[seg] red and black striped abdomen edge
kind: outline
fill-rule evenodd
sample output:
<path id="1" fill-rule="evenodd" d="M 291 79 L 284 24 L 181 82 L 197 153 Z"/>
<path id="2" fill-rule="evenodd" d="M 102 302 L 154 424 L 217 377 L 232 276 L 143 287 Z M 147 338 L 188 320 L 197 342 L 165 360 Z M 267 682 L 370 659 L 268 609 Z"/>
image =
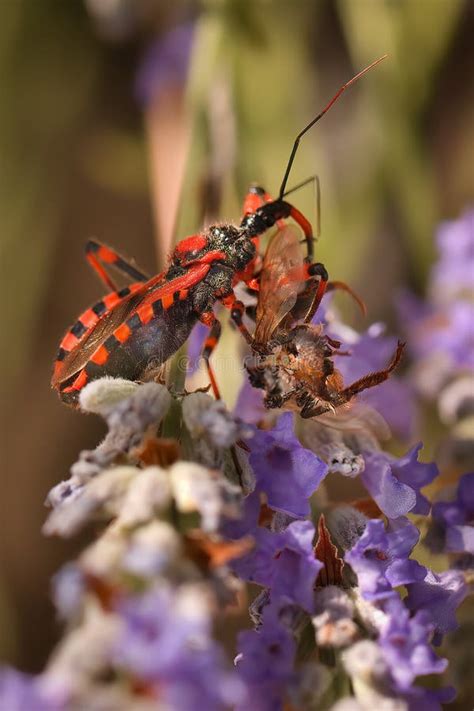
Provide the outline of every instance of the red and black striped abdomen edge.
<path id="1" fill-rule="evenodd" d="M 183 289 L 174 293 L 152 301 L 146 300 L 133 311 L 96 349 L 83 367 L 77 372 L 58 386 L 62 400 L 69 404 L 76 404 L 81 390 L 88 382 L 105 376 L 120 377 L 132 380 L 138 380 L 152 360 L 155 365 L 163 364 L 186 340 L 197 319 L 192 307 L 192 301 L 188 298 L 188 289 Z"/>
<path id="2" fill-rule="evenodd" d="M 82 313 L 81 315 L 66 333 L 61 341 L 54 365 L 52 381 L 52 385 L 55 386 L 60 382 L 64 361 L 71 351 L 78 347 L 96 325 L 103 316 L 129 296 L 143 288 L 143 283 L 135 283 L 118 291 L 110 293 L 105 296 L 99 301 Z"/>

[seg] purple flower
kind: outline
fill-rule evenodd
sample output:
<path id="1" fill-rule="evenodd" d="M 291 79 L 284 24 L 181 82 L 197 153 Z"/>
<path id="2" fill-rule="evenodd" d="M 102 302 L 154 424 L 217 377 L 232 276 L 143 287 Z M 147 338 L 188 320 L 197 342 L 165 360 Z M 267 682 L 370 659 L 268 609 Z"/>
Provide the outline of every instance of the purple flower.
<path id="1" fill-rule="evenodd" d="M 7 711 L 24 711 L 28 710 L 35 711 L 60 711 L 66 709 L 67 695 L 66 690 L 60 688 L 56 683 L 41 676 L 35 677 L 4 667 L 0 672 L 0 709 Z"/>
<path id="2" fill-rule="evenodd" d="M 373 324 L 364 334 L 360 335 L 350 331 L 351 338 L 345 338 L 346 328 L 340 335 L 351 354 L 348 358 L 341 356 L 336 358 L 337 367 L 343 375 L 345 384 L 348 385 L 371 372 L 384 369 L 391 360 L 397 345 L 397 338 L 384 336 L 384 327 L 380 324 Z M 357 399 L 370 405 L 382 415 L 394 433 L 404 439 L 409 439 L 415 429 L 416 407 L 413 390 L 409 385 L 398 377 L 392 374 L 388 380 L 374 388 L 370 388 L 359 395 Z"/>
<path id="3" fill-rule="evenodd" d="M 437 643 L 441 640 L 442 635 L 457 628 L 456 611 L 468 593 L 468 589 L 462 572 L 455 570 L 449 570 L 438 574 L 428 570 L 424 579 L 418 582 L 413 582 L 407 586 L 408 594 L 406 598 L 406 606 L 413 611 L 423 610 L 429 613 L 432 622 L 437 632 Z"/>
<path id="4" fill-rule="evenodd" d="M 53 600 L 59 615 L 63 619 L 69 619 L 80 612 L 86 590 L 86 584 L 84 576 L 78 565 L 72 563 L 68 563 L 61 568 L 59 572 L 55 574 L 52 581 L 53 591 Z"/>
<path id="5" fill-rule="evenodd" d="M 117 646 L 114 659 L 120 667 L 129 671 L 132 676 L 156 689 L 157 695 L 164 706 L 181 711 L 200 711 L 204 708 L 211 711 L 224 708 L 239 701 L 241 697 L 242 687 L 233 673 L 226 670 L 225 661 L 219 647 L 211 638 L 211 622 L 206 595 L 199 585 L 189 585 L 174 589 L 164 584 L 143 595 L 122 603 L 119 609 L 125 625 L 124 633 Z"/>
<path id="6" fill-rule="evenodd" d="M 412 618 L 398 595 L 386 603 L 384 610 L 388 615 L 379 637 L 379 643 L 394 680 L 397 691 L 405 691 L 409 689 L 417 676 L 437 673 L 441 673 L 447 668 L 447 660 L 438 657 L 434 652 L 430 644 L 434 628 L 429 614 L 424 611 L 418 611 Z"/>
<path id="7" fill-rule="evenodd" d="M 282 533 L 276 533 L 264 528 L 258 528 L 253 534 L 255 541 L 255 548 L 247 555 L 233 562 L 233 570 L 242 579 L 269 587 L 272 601 L 279 600 L 298 604 L 308 612 L 312 612 L 314 605 L 314 582 L 323 564 L 315 558 L 313 541 L 315 532 L 314 527 L 310 521 L 294 521 Z"/>
<path id="8" fill-rule="evenodd" d="M 270 416 L 269 410 L 264 407 L 264 394 L 261 389 L 253 388 L 246 377 L 240 390 L 234 410 L 235 414 L 244 421 L 250 424 L 256 425 Z"/>
<path id="9" fill-rule="evenodd" d="M 186 80 L 194 36 L 194 25 L 190 23 L 174 28 L 153 44 L 148 50 L 143 60 L 137 76 L 135 89 L 138 100 L 145 105 L 149 104 L 153 99 L 157 98 L 166 87 L 175 85 L 182 86 Z"/>
<path id="10" fill-rule="evenodd" d="M 418 461 L 418 453 L 423 444 L 418 443 L 405 455 L 398 459 L 387 453 L 380 451 L 364 452 L 365 469 L 361 476 L 363 483 L 379 507 L 387 517 L 395 519 L 408 513 L 428 514 L 430 510 L 430 502 L 421 493 L 420 489 L 430 483 L 438 474 L 437 466 L 433 463 L 423 463 Z"/>
<path id="11" fill-rule="evenodd" d="M 312 452 L 302 446 L 293 431 L 293 417 L 291 413 L 284 413 L 273 430 L 269 431 L 257 430 L 253 438 L 247 441 L 251 451 L 249 460 L 256 477 L 256 490 L 265 492 L 270 507 L 298 518 L 304 518 L 310 514 L 309 499 L 327 473 L 327 465 Z"/>
<path id="12" fill-rule="evenodd" d="M 359 586 L 365 598 L 376 600 L 394 596 L 393 590 L 396 586 L 423 580 L 426 575 L 426 569 L 414 560 L 410 560 L 409 556 L 419 538 L 419 533 L 415 526 L 406 519 L 391 521 L 387 531 L 382 520 L 373 519 L 368 521 L 364 532 L 351 550 L 346 553 L 345 559 L 357 574 Z"/>
<path id="13" fill-rule="evenodd" d="M 433 268 L 430 289 L 431 297 L 428 303 L 419 302 L 413 295 L 405 293 L 398 298 L 399 317 L 407 332 L 409 346 L 417 361 L 414 382 L 415 386 L 428 397 L 437 397 L 439 390 L 448 380 L 462 371 L 474 368 L 474 307 L 470 296 L 473 290 L 474 256 L 474 211 L 471 207 L 459 220 L 442 223 L 438 233 L 439 262 Z"/>
<path id="14" fill-rule="evenodd" d="M 474 306 L 468 301 L 459 300 L 444 304 L 438 307 L 418 305 L 415 297 L 406 296 L 401 299 L 401 314 L 408 332 L 408 341 L 409 347 L 418 360 L 430 362 L 437 361 L 443 365 L 445 377 L 459 369 L 471 369 L 474 365 L 474 335 L 472 327 L 474 315 Z M 412 311 L 411 316 L 407 316 L 406 312 L 408 308 Z"/>
<path id="15" fill-rule="evenodd" d="M 247 692 L 244 702 L 236 707 L 236 711 L 246 711 L 250 708 L 254 711 L 282 711 L 285 698 L 285 691 L 288 686 L 295 678 L 295 673 L 293 669 L 296 646 L 294 637 L 290 630 L 280 621 L 278 610 L 273 604 L 265 608 L 262 617 L 262 623 L 258 631 L 244 631 L 239 634 L 238 641 L 239 654 L 236 660 L 237 670 L 241 679 L 245 684 Z"/>
<path id="16" fill-rule="evenodd" d="M 460 480 L 455 500 L 448 502 L 438 502 L 433 505 L 432 514 L 437 530 L 443 534 L 444 548 L 447 552 L 458 553 L 467 553 L 474 554 L 474 473 L 464 474 Z"/>
<path id="17" fill-rule="evenodd" d="M 456 690 L 451 686 L 438 689 L 431 689 L 420 686 L 414 686 L 409 691 L 404 694 L 404 699 L 408 705 L 408 711 L 443 711 L 444 705 L 453 701 L 456 696 Z"/>
<path id="18" fill-rule="evenodd" d="M 450 297 L 453 293 L 458 294 L 464 290 L 472 291 L 473 285 L 474 253 L 474 208 L 468 208 L 458 220 L 446 221 L 440 224 L 437 235 L 437 243 L 440 256 L 439 262 L 433 267 L 432 279 L 433 295 L 442 298 Z"/>

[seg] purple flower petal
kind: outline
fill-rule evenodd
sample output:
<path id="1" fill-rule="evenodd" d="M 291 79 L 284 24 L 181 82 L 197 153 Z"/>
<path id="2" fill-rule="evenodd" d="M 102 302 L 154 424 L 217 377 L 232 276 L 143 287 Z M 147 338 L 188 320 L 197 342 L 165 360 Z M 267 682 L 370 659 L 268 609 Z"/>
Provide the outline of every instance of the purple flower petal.
<path id="1" fill-rule="evenodd" d="M 269 412 L 264 405 L 264 395 L 263 390 L 252 387 L 246 377 L 240 390 L 234 410 L 235 414 L 245 422 L 256 425 L 269 416 Z"/>
<path id="2" fill-rule="evenodd" d="M 0 709 L 7 711 L 66 711 L 68 694 L 64 688 L 60 688 L 53 680 L 49 680 L 43 676 L 34 677 L 9 668 L 0 669 Z"/>
<path id="3" fill-rule="evenodd" d="M 278 711 L 282 710 L 287 686 L 294 680 L 295 676 L 293 669 L 296 646 L 292 633 L 281 622 L 275 608 L 273 605 L 266 607 L 263 613 L 261 628 L 257 631 L 245 631 L 240 633 L 238 639 L 238 646 L 239 654 L 236 660 L 237 670 L 247 689 L 247 695 L 244 703 L 236 706 L 236 711 Z"/>
<path id="4" fill-rule="evenodd" d="M 437 529 L 437 537 L 442 539 L 445 551 L 453 553 L 474 553 L 474 472 L 461 476 L 455 500 L 447 502 L 439 502 L 434 504 L 432 512 L 434 524 Z"/>
<path id="5" fill-rule="evenodd" d="M 234 673 L 227 671 L 222 652 L 211 636 L 211 621 L 206 599 L 201 587 L 189 585 L 174 589 L 168 584 L 161 584 L 143 595 L 127 600 L 118 607 L 124 623 L 123 636 L 118 641 L 114 660 L 119 666 L 156 689 L 160 700 L 165 706 L 180 711 L 199 711 L 203 708 L 216 711 L 240 701 L 242 688 Z"/>
<path id="6" fill-rule="evenodd" d="M 304 448 L 294 434 L 292 413 L 285 413 L 280 418 L 275 428 L 270 431 L 257 430 L 253 438 L 248 441 L 251 452 L 249 460 L 257 479 L 257 490 L 265 492 L 270 507 L 298 518 L 304 518 L 310 514 L 309 499 L 327 474 L 327 465 L 312 452 Z"/>
<path id="7" fill-rule="evenodd" d="M 234 562 L 233 569 L 240 578 L 270 588 L 272 601 L 281 600 L 297 604 L 310 613 L 314 606 L 314 582 L 323 564 L 315 558 L 313 541 L 315 533 L 313 524 L 308 521 L 294 521 L 281 533 L 275 533 L 263 528 L 258 528 L 254 533 L 255 547 L 250 553 Z"/>
<path id="8" fill-rule="evenodd" d="M 365 469 L 361 476 L 363 483 L 379 507 L 387 517 L 395 519 L 406 514 L 416 506 L 416 492 L 409 486 L 402 483 L 394 476 L 389 455 L 381 452 L 364 454 L 365 464 Z"/>
<path id="9" fill-rule="evenodd" d="M 429 613 L 432 622 L 437 631 L 442 634 L 457 628 L 456 610 L 466 596 L 468 591 L 463 574 L 459 571 L 451 570 L 437 574 L 429 570 L 423 582 L 415 582 L 407 586 L 408 593 L 406 603 L 409 609 L 413 611 L 424 610 Z"/>
<path id="10" fill-rule="evenodd" d="M 434 463 L 425 464 L 417 460 L 418 452 L 422 446 L 420 442 L 412 448 L 408 453 L 399 459 L 381 451 L 363 453 L 366 465 L 362 477 L 362 481 L 380 508 L 388 518 L 395 519 L 408 513 L 408 512 L 426 514 L 430 512 L 430 503 L 419 489 L 431 482 L 438 475 L 438 469 Z"/>
<path id="11" fill-rule="evenodd" d="M 386 531 L 383 521 L 374 519 L 368 521 L 364 532 L 350 551 L 346 552 L 345 559 L 357 574 L 359 586 L 365 598 L 376 600 L 393 597 L 393 589 L 397 586 L 424 580 L 427 570 L 415 561 L 408 558 L 419 537 L 419 533 L 414 525 L 405 518 L 392 523 Z"/>
<path id="12" fill-rule="evenodd" d="M 429 615 L 422 611 L 412 617 L 400 599 L 397 597 L 392 599 L 386 604 L 385 611 L 388 617 L 380 636 L 379 642 L 398 691 L 408 691 L 417 676 L 436 673 L 442 673 L 447 667 L 447 660 L 438 657 L 434 652 L 430 644 L 433 629 Z"/>

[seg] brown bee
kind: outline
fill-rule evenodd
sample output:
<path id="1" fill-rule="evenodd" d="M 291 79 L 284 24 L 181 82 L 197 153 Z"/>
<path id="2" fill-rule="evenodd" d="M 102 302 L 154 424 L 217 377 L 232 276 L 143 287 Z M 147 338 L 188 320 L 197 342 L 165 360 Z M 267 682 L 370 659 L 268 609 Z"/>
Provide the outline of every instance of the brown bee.
<path id="1" fill-rule="evenodd" d="M 351 289 L 342 282 L 329 282 L 322 264 L 309 265 L 303 257 L 298 235 L 293 227 L 285 225 L 272 236 L 264 257 L 256 313 L 256 324 L 251 347 L 254 355 L 253 362 L 246 365 L 251 385 L 265 391 L 264 403 L 267 408 L 279 408 L 284 407 L 298 411 L 304 419 L 332 412 L 350 402 L 357 394 L 386 380 L 400 361 L 405 344 L 399 342 L 392 360 L 384 370 L 373 372 L 346 386 L 333 361 L 334 355 L 351 355 L 340 350 L 341 344 L 324 333 L 322 324 L 314 325 L 310 322 L 326 290 L 342 289 L 348 292 L 363 306 Z"/>

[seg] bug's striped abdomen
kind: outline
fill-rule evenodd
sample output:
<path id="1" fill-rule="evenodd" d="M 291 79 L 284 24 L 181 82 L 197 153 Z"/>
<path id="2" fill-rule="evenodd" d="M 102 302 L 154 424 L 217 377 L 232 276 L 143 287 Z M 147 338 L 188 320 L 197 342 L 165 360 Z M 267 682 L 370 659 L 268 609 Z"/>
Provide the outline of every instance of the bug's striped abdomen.
<path id="1" fill-rule="evenodd" d="M 151 363 L 155 366 L 165 363 L 180 347 L 186 340 L 197 320 L 197 316 L 193 310 L 192 301 L 186 298 L 180 299 L 180 295 L 177 291 L 171 301 L 158 299 L 154 302 L 140 305 L 103 340 L 99 340 L 95 349 L 83 366 L 59 385 L 60 397 L 68 404 L 76 404 L 81 390 L 88 382 L 104 376 L 119 377 L 132 380 L 139 380 Z"/>
<path id="2" fill-rule="evenodd" d="M 84 341 L 102 317 L 119 304 L 130 296 L 143 288 L 143 283 L 135 283 L 116 292 L 109 293 L 91 307 L 81 314 L 81 315 L 67 332 L 61 341 L 54 365 L 52 384 L 54 387 L 62 378 L 62 372 L 64 367 L 64 363 L 70 353 Z"/>

